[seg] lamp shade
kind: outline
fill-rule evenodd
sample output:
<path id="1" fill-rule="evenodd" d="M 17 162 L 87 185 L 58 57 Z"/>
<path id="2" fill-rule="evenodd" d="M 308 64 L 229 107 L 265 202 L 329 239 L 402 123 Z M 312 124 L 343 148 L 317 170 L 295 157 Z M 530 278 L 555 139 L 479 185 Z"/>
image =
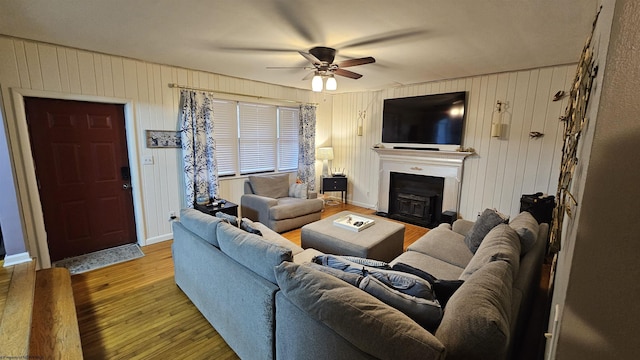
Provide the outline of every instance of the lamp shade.
<path id="1" fill-rule="evenodd" d="M 331 147 L 321 147 L 317 149 L 316 154 L 316 158 L 320 160 L 333 160 L 334 158 L 333 148 Z"/>
<path id="2" fill-rule="evenodd" d="M 327 91 L 333 91 L 337 89 L 337 82 L 334 76 L 333 75 L 329 77 L 328 77 L 326 81 L 326 85 L 325 86 Z"/>
<path id="3" fill-rule="evenodd" d="M 316 74 L 312 79 L 312 91 L 317 92 L 321 92 L 323 88 L 323 80 L 321 76 Z"/>

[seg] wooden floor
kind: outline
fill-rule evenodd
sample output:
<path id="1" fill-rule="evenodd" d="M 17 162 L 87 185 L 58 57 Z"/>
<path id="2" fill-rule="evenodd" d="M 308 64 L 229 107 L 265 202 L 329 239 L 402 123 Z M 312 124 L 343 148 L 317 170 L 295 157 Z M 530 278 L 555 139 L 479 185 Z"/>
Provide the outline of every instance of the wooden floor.
<path id="1" fill-rule="evenodd" d="M 86 273 L 71 276 L 84 355 L 85 359 L 234 359 L 238 358 L 196 308 L 175 284 L 173 277 L 173 266 L 170 247 L 171 241 L 143 247 L 145 257 Z M 324 208 L 323 218 L 345 210 L 369 214 L 375 211 L 348 205 L 341 204 Z M 427 232 L 425 228 L 407 224 L 405 235 L 405 248 Z M 282 234 L 295 243 L 300 244 L 300 229 Z M 3 280 L 0 275 L 0 287 Z"/>

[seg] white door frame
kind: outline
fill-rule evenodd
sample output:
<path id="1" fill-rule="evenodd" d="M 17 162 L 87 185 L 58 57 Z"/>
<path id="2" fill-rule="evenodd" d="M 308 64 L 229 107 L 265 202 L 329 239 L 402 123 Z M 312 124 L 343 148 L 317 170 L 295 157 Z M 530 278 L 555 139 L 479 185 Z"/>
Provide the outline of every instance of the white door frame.
<path id="1" fill-rule="evenodd" d="M 144 246 L 145 232 L 141 186 L 137 134 L 134 113 L 134 101 L 130 99 L 74 94 L 17 88 L 11 88 L 14 108 L 16 133 L 9 131 L 8 135 L 11 145 L 11 157 L 15 167 L 18 181 L 18 196 L 22 211 L 21 215 L 26 229 L 27 249 L 31 257 L 36 257 L 38 268 L 51 268 L 51 263 L 36 175 L 32 154 L 24 102 L 24 97 L 35 97 L 66 100 L 84 101 L 102 103 L 120 104 L 124 105 L 124 113 L 127 145 L 131 174 L 132 191 L 137 243 Z"/>

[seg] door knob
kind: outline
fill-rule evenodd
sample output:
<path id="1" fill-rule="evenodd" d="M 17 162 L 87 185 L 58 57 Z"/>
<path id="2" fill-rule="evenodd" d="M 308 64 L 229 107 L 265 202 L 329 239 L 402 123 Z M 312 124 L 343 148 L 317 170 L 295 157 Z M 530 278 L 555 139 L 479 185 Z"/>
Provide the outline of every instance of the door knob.
<path id="1" fill-rule="evenodd" d="M 131 188 L 131 185 L 128 183 L 124 183 L 122 186 L 123 189 L 126 190 Z"/>

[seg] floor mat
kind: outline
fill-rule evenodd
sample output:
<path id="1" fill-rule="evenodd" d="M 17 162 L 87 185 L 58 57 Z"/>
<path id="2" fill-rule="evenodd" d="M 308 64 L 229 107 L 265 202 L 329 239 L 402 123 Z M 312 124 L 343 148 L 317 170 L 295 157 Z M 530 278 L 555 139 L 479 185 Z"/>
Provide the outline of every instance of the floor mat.
<path id="1" fill-rule="evenodd" d="M 53 267 L 65 267 L 70 271 L 71 275 L 78 274 L 115 264 L 120 263 L 142 257 L 144 254 L 137 244 L 127 244 L 117 247 L 103 250 L 71 258 L 64 259 L 53 263 Z"/>

